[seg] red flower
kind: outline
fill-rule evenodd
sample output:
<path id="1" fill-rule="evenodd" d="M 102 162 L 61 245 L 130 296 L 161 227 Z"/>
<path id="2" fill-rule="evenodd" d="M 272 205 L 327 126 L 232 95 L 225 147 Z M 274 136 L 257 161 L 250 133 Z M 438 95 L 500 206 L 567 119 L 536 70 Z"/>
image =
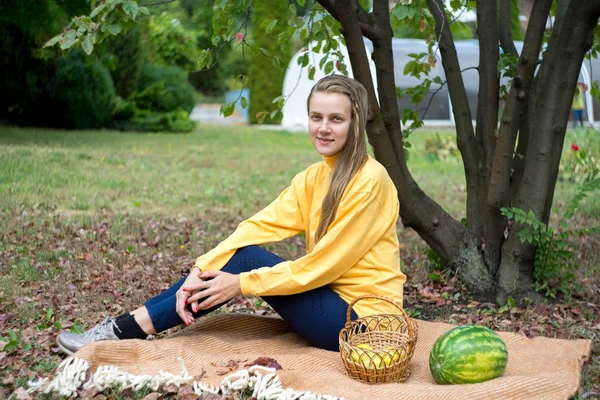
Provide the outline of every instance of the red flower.
<path id="1" fill-rule="evenodd" d="M 242 32 L 237 32 L 235 35 L 235 39 L 239 42 L 241 42 L 244 38 L 244 36 Z"/>
<path id="2" fill-rule="evenodd" d="M 579 151 L 580 149 L 578 145 L 574 143 L 572 143 L 571 146 L 571 150 L 575 151 Z"/>

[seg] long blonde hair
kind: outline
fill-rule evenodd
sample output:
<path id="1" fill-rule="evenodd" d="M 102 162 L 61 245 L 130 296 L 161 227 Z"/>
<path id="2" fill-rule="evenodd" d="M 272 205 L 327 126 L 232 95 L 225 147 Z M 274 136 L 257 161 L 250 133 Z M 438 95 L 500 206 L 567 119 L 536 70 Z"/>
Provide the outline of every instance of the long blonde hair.
<path id="1" fill-rule="evenodd" d="M 337 159 L 329 189 L 323 200 L 322 206 L 321 219 L 317 228 L 315 242 L 319 241 L 325 234 L 330 225 L 335 219 L 339 203 L 344 192 L 350 181 L 367 159 L 367 151 L 365 133 L 368 111 L 368 98 L 367 91 L 361 83 L 351 78 L 339 75 L 332 75 L 320 79 L 313 87 L 307 99 L 307 108 L 310 113 L 310 102 L 313 95 L 318 92 L 339 93 L 348 96 L 351 104 L 351 122 L 349 128 L 347 140 Z"/>

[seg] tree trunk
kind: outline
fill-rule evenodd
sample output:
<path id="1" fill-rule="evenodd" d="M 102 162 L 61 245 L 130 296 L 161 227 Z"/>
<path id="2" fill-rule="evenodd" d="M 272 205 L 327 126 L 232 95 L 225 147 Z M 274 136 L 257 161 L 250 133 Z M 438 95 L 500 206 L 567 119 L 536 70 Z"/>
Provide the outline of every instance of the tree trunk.
<path id="1" fill-rule="evenodd" d="M 548 223 L 568 119 L 572 98 L 584 56 L 591 47 L 594 29 L 600 14 L 600 7 L 597 2 L 571 1 L 570 6 L 566 8 L 562 19 L 558 20 L 549 41 L 545 56 L 533 84 L 534 88 L 529 103 L 527 121 L 530 138 L 525 155 L 525 163 L 522 177 L 512 202 L 514 207 L 533 211 L 539 220 Z M 517 224 L 510 228 L 507 240 L 503 247 L 498 279 L 501 299 L 511 296 L 516 298 L 532 296 L 534 250 L 531 246 L 520 243 L 517 234 L 522 227 Z"/>

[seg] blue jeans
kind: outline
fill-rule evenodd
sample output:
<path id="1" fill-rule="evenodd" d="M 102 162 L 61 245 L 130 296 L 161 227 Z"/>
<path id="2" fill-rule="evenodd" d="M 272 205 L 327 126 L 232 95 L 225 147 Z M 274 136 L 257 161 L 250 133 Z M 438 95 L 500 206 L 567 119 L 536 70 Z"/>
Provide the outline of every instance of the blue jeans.
<path id="1" fill-rule="evenodd" d="M 296 294 L 281 296 L 266 296 L 262 297 L 289 325 L 301 335 L 313 346 L 323 349 L 337 351 L 339 347 L 339 331 L 344 327 L 347 309 L 349 305 L 343 300 L 327 285 L 319 288 Z M 145 304 L 156 332 L 160 332 L 184 323 L 176 312 L 176 293 L 185 281 L 186 276 L 159 295 L 145 302 Z M 238 274 L 267 266 L 273 266 L 285 260 L 268 251 L 256 246 L 248 246 L 238 250 L 221 271 L 233 274 Z M 225 304 L 223 303 L 212 308 L 194 313 L 195 318 L 203 316 Z M 352 310 L 351 318 L 356 319 L 358 315 Z"/>
<path id="2" fill-rule="evenodd" d="M 574 119 L 573 124 L 574 127 L 577 127 L 578 123 L 579 123 L 580 126 L 583 127 L 583 110 L 575 109 L 573 111 L 573 115 Z"/>

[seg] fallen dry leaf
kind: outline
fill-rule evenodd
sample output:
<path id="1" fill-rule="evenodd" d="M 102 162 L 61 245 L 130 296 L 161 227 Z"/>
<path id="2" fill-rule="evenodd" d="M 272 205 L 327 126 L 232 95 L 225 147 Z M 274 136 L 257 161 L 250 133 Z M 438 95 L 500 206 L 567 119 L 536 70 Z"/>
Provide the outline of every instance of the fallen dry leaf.
<path id="1" fill-rule="evenodd" d="M 162 387 L 162 390 L 168 393 L 177 393 L 178 391 L 178 387 L 174 384 L 170 384 Z"/>
<path id="2" fill-rule="evenodd" d="M 163 396 L 163 394 L 157 392 L 153 392 L 151 393 L 150 393 L 143 398 L 143 400 L 157 400 L 162 398 Z"/>
<path id="3" fill-rule="evenodd" d="M 260 357 L 250 363 L 245 365 L 246 367 L 251 366 L 258 365 L 276 369 L 277 370 L 281 370 L 282 368 L 280 364 L 274 359 L 269 357 Z"/>
<path id="4" fill-rule="evenodd" d="M 20 387 L 14 391 L 11 396 L 11 399 L 18 400 L 32 400 L 31 396 L 24 387 Z"/>
<path id="5" fill-rule="evenodd" d="M 219 376 L 223 376 L 228 374 L 232 371 L 231 370 L 223 368 L 222 368 L 215 370 L 215 374 Z"/>
<path id="6" fill-rule="evenodd" d="M 0 314 L 0 326 L 1 326 L 13 320 L 17 313 L 11 312 L 10 313 Z"/>
<path id="7" fill-rule="evenodd" d="M 182 396 L 188 394 L 195 394 L 193 389 L 191 385 L 187 384 L 185 384 L 180 386 L 178 392 L 178 396 Z"/>
<path id="8" fill-rule="evenodd" d="M 91 387 L 91 388 L 79 390 L 77 392 L 79 396 L 82 400 L 91 400 L 95 398 L 99 391 L 96 387 Z"/>

